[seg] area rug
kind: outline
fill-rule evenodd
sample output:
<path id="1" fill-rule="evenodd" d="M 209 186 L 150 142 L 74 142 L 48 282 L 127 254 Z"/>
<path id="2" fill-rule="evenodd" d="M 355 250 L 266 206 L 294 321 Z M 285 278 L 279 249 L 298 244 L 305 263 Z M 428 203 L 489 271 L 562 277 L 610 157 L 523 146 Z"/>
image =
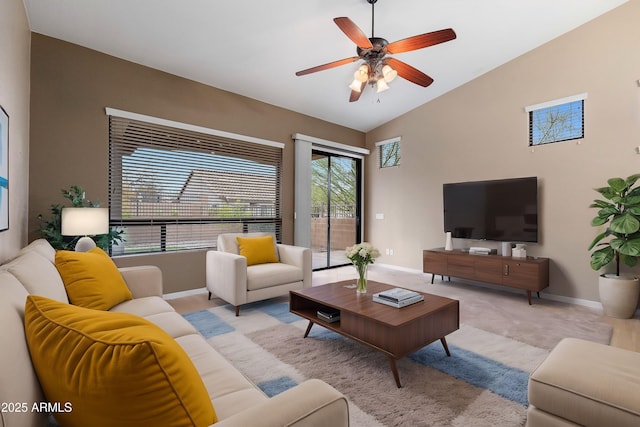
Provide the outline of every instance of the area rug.
<path id="1" fill-rule="evenodd" d="M 554 328 L 555 306 L 551 307 L 551 315 L 543 305 L 533 310 L 515 296 L 494 295 L 487 290 L 472 303 L 466 289 L 451 287 L 447 292 L 457 293 L 461 301 L 461 328 L 447 337 L 452 357 L 447 357 L 439 340 L 396 362 L 403 388 L 397 388 L 386 356 L 316 325 L 307 338 L 302 338 L 308 322 L 290 313 L 287 300 L 282 298 L 243 306 L 240 317 L 236 317 L 232 306 L 225 305 L 185 314 L 185 318 L 194 325 L 213 347 L 271 397 L 309 378 L 321 378 L 348 397 L 351 426 L 523 426 L 526 419 L 528 376 L 562 336 L 575 336 L 608 343 L 611 328 L 585 312 L 573 313 L 570 306 L 564 307 L 570 321 L 560 315 Z M 550 333 L 543 334 L 537 324 L 525 325 L 535 311 Z M 492 313 L 474 313 L 476 303 L 485 304 Z M 514 330 L 520 333 L 519 337 L 511 336 Z M 513 314 L 525 310 L 525 315 Z"/>

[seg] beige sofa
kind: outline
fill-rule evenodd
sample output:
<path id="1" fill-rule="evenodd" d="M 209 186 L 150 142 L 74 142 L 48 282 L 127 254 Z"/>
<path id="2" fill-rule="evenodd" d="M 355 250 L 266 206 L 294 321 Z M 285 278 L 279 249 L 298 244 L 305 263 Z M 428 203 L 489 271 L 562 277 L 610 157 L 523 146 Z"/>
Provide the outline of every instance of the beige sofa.
<path id="1" fill-rule="evenodd" d="M 604 426 L 628 427 L 640 425 L 640 353 L 574 338 L 566 338 L 560 342 L 530 376 L 528 390 L 529 402 L 526 427 L 577 426 Z"/>
<path id="2" fill-rule="evenodd" d="M 344 396 L 327 384 L 319 380 L 309 380 L 270 399 L 212 348 L 202 336 L 162 298 L 162 275 L 158 268 L 150 266 L 119 269 L 133 295 L 133 299 L 113 307 L 111 311 L 131 313 L 145 318 L 168 332 L 186 352 L 200 374 L 214 406 L 219 422 L 215 425 L 228 426 L 349 426 L 348 407 Z M 0 413 L 0 426 L 8 427 L 47 426 L 49 421 L 48 414 L 30 411 L 20 412 L 23 403 L 29 408 L 45 400 L 32 365 L 24 333 L 24 305 L 28 294 L 39 295 L 69 303 L 63 283 L 54 265 L 55 250 L 44 240 L 37 240 L 22 250 L 16 258 L 0 267 L 0 402 L 5 405 Z"/>

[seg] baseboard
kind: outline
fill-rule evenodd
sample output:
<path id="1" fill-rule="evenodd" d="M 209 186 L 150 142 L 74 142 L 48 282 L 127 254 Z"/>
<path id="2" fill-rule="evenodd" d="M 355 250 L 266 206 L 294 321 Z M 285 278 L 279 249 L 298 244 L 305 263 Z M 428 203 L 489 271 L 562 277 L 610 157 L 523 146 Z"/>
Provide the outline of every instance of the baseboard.
<path id="1" fill-rule="evenodd" d="M 163 298 L 166 300 L 171 300 L 194 295 L 205 294 L 208 292 L 206 288 L 198 288 L 196 289 L 188 290 L 184 291 L 180 291 L 171 293 L 163 294 Z"/>
<path id="2" fill-rule="evenodd" d="M 563 296 L 548 293 L 544 291 L 545 298 L 555 301 L 568 303 L 571 304 L 579 305 L 600 310 L 603 308 L 601 302 Z"/>
<path id="3" fill-rule="evenodd" d="M 594 301 L 553 294 L 542 290 L 541 295 L 545 298 L 554 301 L 583 306 L 595 309 L 601 310 L 603 305 L 598 301 Z M 484 287 L 490 289 L 504 291 L 521 294 L 522 290 L 515 289 L 498 285 L 494 285 L 486 283 L 456 278 L 456 281 L 462 283 L 467 283 L 475 286 Z M 413 269 L 405 267 L 387 264 L 375 264 L 383 267 L 394 270 L 402 271 L 410 273 L 426 275 L 431 276 L 431 273 L 425 273 L 421 270 Z"/>

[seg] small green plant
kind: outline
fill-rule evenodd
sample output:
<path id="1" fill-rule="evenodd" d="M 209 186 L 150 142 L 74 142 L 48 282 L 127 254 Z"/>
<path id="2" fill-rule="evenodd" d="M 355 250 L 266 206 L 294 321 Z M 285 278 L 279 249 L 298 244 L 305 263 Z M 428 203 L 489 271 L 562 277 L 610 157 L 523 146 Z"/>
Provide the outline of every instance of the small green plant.
<path id="1" fill-rule="evenodd" d="M 596 199 L 590 207 L 598 209 L 597 216 L 590 222 L 594 226 L 607 225 L 607 228 L 594 239 L 588 249 L 592 251 L 596 246 L 600 247 L 591 254 L 591 267 L 595 270 L 599 270 L 614 260 L 616 267 L 616 276 L 620 276 L 620 261 L 631 267 L 637 265 L 640 254 L 640 187 L 633 187 L 640 178 L 640 174 L 634 174 L 625 179 L 619 178 L 612 178 L 608 180 L 608 186 L 594 189 L 607 200 Z"/>
<path id="2" fill-rule="evenodd" d="M 72 250 L 80 236 L 62 236 L 61 231 L 61 219 L 62 209 L 66 206 L 58 204 L 52 204 L 50 208 L 51 218 L 45 219 L 42 214 L 38 215 L 38 219 L 40 223 L 39 231 L 42 238 L 46 239 L 56 250 Z M 85 198 L 85 192 L 82 187 L 73 185 L 68 189 L 62 189 L 61 192 L 63 197 L 71 202 L 71 207 L 100 207 L 100 202 L 93 202 Z M 123 235 L 124 231 L 111 228 L 108 234 L 92 236 L 97 245 L 107 253 L 111 245 L 120 243 L 124 241 Z"/>

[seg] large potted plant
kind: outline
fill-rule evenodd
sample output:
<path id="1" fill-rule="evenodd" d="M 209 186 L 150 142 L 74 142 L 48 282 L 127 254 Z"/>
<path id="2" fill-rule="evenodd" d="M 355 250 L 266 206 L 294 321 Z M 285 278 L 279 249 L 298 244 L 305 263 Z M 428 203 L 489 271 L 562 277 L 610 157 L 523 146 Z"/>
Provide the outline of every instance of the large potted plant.
<path id="1" fill-rule="evenodd" d="M 621 318 L 629 318 L 633 316 L 637 307 L 640 294 L 640 280 L 632 274 L 621 275 L 620 268 L 621 262 L 630 267 L 637 266 L 640 255 L 640 187 L 634 187 L 640 178 L 640 174 L 634 174 L 625 179 L 619 178 L 612 178 L 608 180 L 608 186 L 595 189 L 606 200 L 596 199 L 590 207 L 598 209 L 597 215 L 592 221 L 592 225 L 597 227 L 606 226 L 605 230 L 597 235 L 589 247 L 592 251 L 590 264 L 592 268 L 597 271 L 613 262 L 616 271 L 602 274 L 599 279 L 599 292 L 605 315 Z"/>

